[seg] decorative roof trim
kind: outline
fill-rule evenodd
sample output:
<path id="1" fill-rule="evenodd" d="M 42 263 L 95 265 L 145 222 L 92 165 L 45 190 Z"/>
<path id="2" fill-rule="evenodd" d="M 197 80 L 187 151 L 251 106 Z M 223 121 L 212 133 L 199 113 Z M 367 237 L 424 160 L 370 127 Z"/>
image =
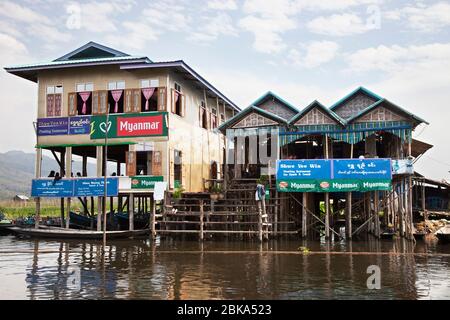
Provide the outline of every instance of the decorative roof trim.
<path id="1" fill-rule="evenodd" d="M 265 101 L 264 100 L 271 96 L 279 101 L 284 105 L 290 109 L 292 111 L 296 113 L 300 111 L 294 106 L 276 94 L 270 91 L 268 91 L 263 95 L 251 104 L 252 106 L 256 106 L 261 103 Z"/>
<path id="2" fill-rule="evenodd" d="M 310 111 L 316 107 L 317 107 L 323 111 L 340 125 L 345 126 L 345 120 L 340 117 L 334 112 L 326 107 L 318 101 L 316 100 L 315 100 L 311 103 L 300 112 L 293 116 L 288 122 L 290 125 L 294 125 L 296 121 L 297 121 L 307 114 Z"/>
<path id="3" fill-rule="evenodd" d="M 370 97 L 371 97 L 376 100 L 381 100 L 384 98 L 367 89 L 361 86 L 356 89 L 342 98 L 331 106 L 330 109 L 331 110 L 333 111 L 339 107 L 344 103 L 350 99 L 351 97 L 355 96 L 358 92 L 362 92 Z"/>
<path id="4" fill-rule="evenodd" d="M 252 112 L 255 112 L 270 119 L 271 120 L 278 122 L 278 123 L 287 125 L 287 121 L 284 119 L 270 112 L 268 112 L 262 109 L 255 106 L 251 105 L 240 112 L 219 126 L 218 130 L 223 132 L 228 128 L 235 124 L 241 120 L 246 116 Z"/>

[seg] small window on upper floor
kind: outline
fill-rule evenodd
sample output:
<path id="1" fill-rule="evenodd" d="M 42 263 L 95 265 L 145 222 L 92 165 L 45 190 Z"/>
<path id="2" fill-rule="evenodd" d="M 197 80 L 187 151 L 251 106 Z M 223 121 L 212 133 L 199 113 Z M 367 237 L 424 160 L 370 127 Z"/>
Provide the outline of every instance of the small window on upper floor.
<path id="1" fill-rule="evenodd" d="M 172 113 L 176 114 L 179 116 L 184 117 L 185 113 L 185 97 L 181 92 L 181 87 L 179 84 L 175 83 L 174 85 L 174 89 L 172 89 Z"/>
<path id="2" fill-rule="evenodd" d="M 76 108 L 76 114 L 79 115 L 91 115 L 92 113 L 92 98 L 93 84 L 91 83 L 78 83 L 76 86 L 77 95 L 76 102 L 77 107 Z"/>
<path id="3" fill-rule="evenodd" d="M 108 95 L 109 113 L 123 113 L 124 111 L 124 97 L 125 81 L 115 81 L 113 82 L 109 82 L 108 85 Z"/>
<path id="4" fill-rule="evenodd" d="M 220 113 L 220 122 L 223 123 L 225 122 L 225 115 L 222 113 Z"/>
<path id="5" fill-rule="evenodd" d="M 141 112 L 158 111 L 159 87 L 159 79 L 146 79 L 141 81 Z"/>
<path id="6" fill-rule="evenodd" d="M 46 116 L 49 117 L 60 117 L 61 115 L 62 103 L 62 98 L 63 88 L 60 84 L 55 86 L 48 86 L 46 92 Z"/>
<path id="7" fill-rule="evenodd" d="M 208 129 L 208 112 L 206 108 L 206 105 L 204 101 L 201 101 L 201 103 L 199 109 L 199 122 L 201 127 L 205 129 Z"/>

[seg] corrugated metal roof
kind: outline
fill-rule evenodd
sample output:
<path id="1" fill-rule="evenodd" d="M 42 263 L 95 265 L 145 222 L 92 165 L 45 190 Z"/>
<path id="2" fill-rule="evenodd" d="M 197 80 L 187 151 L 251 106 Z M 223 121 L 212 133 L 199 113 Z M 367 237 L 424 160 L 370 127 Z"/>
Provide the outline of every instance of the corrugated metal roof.
<path id="1" fill-rule="evenodd" d="M 29 64 L 15 65 L 5 67 L 5 70 L 9 71 L 32 70 L 40 69 L 48 67 L 69 65 L 84 64 L 100 63 L 105 62 L 121 62 L 133 60 L 148 60 L 148 58 L 144 56 L 125 56 L 121 57 L 97 58 L 70 60 L 55 61 L 36 63 Z"/>

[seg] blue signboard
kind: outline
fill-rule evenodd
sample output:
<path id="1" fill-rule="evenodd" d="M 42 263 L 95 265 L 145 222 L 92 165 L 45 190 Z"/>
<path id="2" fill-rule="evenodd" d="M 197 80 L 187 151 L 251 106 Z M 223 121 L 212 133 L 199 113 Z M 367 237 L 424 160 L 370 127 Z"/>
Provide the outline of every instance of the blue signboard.
<path id="1" fill-rule="evenodd" d="M 392 179 L 391 160 L 389 159 L 382 159 L 377 158 L 373 159 L 333 159 L 333 178 L 336 179 Z"/>
<path id="2" fill-rule="evenodd" d="M 69 179 L 64 179 L 56 181 L 53 179 L 33 179 L 32 182 L 32 188 L 31 195 L 34 197 L 71 197 L 73 194 L 73 181 Z"/>
<path id="3" fill-rule="evenodd" d="M 95 196 L 103 196 L 105 191 L 104 188 L 104 178 L 81 178 L 75 180 L 74 189 L 74 197 Z M 107 196 L 118 196 L 118 178 L 107 178 Z"/>
<path id="4" fill-rule="evenodd" d="M 37 135 L 40 136 L 63 135 L 69 134 L 68 133 L 68 125 L 69 121 L 67 117 L 64 117 L 60 118 L 48 118 L 38 119 L 37 122 Z"/>
<path id="5" fill-rule="evenodd" d="M 277 160 L 277 179 L 281 180 L 286 179 L 331 179 L 331 160 L 323 159 L 316 159 L 312 160 Z"/>
<path id="6" fill-rule="evenodd" d="M 75 117 L 70 117 L 69 120 L 69 130 L 68 134 L 72 135 L 81 134 L 90 134 L 90 121 L 91 117 L 89 116 L 77 116 Z"/>

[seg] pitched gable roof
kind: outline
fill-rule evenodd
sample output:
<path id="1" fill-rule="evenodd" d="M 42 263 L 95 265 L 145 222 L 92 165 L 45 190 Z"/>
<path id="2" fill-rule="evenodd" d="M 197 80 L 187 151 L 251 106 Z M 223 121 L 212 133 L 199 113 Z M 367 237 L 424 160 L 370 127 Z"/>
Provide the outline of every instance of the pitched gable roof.
<path id="1" fill-rule="evenodd" d="M 298 109 L 288 102 L 281 98 L 281 97 L 270 91 L 268 91 L 263 95 L 251 104 L 252 105 L 257 107 L 267 101 L 272 99 L 275 100 L 276 100 L 285 106 L 292 111 L 296 113 L 298 112 Z"/>
<path id="2" fill-rule="evenodd" d="M 345 120 L 344 120 L 331 110 L 326 107 L 318 101 L 316 100 L 315 100 L 311 103 L 300 112 L 295 115 L 294 117 L 289 120 L 289 124 L 294 124 L 309 112 L 315 108 L 318 108 L 338 124 L 343 125 L 345 125 Z"/>
<path id="3" fill-rule="evenodd" d="M 335 103 L 329 108 L 333 111 L 334 111 L 341 106 L 354 97 L 358 94 L 361 93 L 377 101 L 383 99 L 382 97 L 367 89 L 361 86 L 360 86 L 344 97 Z"/>
<path id="4" fill-rule="evenodd" d="M 103 58 L 126 57 L 130 55 L 95 42 L 91 41 L 77 49 L 58 58 L 52 61 L 60 61 L 79 60 L 88 59 Z"/>
<path id="5" fill-rule="evenodd" d="M 218 130 L 224 132 L 225 132 L 226 129 L 231 127 L 236 124 L 247 116 L 253 112 L 263 116 L 280 124 L 284 124 L 287 125 L 287 121 L 284 119 L 270 112 L 268 112 L 262 109 L 255 106 L 249 106 L 219 126 Z"/>
<path id="6" fill-rule="evenodd" d="M 347 118 L 347 123 L 351 123 L 355 121 L 380 106 L 383 106 L 392 111 L 399 114 L 411 119 L 418 124 L 422 123 L 429 124 L 427 121 L 406 110 L 384 98 L 380 100 L 371 105 L 352 117 L 348 119 Z"/>

